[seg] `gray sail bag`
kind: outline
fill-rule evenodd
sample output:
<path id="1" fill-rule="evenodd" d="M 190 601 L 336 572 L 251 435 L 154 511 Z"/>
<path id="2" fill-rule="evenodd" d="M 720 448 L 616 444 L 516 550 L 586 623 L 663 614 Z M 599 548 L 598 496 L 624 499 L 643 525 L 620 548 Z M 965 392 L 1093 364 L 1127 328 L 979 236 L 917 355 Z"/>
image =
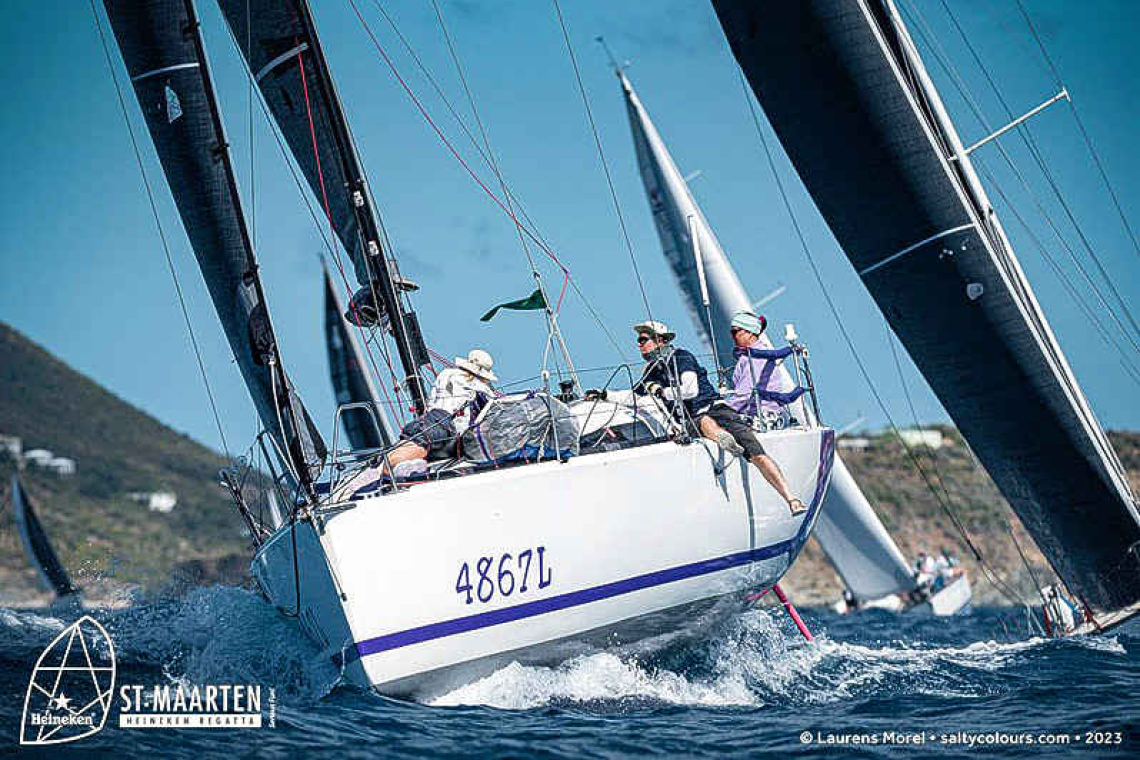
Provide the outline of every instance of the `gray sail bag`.
<path id="1" fill-rule="evenodd" d="M 573 456 L 579 454 L 579 432 L 577 420 L 566 404 L 547 394 L 533 391 L 503 396 L 490 402 L 461 437 L 462 458 L 477 464 L 499 464 L 518 460 L 528 461 Z"/>

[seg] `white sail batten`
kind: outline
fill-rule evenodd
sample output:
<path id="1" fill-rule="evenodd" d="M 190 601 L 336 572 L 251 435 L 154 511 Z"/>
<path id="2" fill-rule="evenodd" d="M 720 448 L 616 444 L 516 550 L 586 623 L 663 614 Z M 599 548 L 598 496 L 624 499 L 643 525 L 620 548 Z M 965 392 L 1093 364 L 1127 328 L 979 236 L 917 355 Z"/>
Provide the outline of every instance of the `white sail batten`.
<path id="1" fill-rule="evenodd" d="M 752 310 L 753 300 L 746 291 L 647 112 L 624 73 L 619 71 L 640 171 L 665 256 L 699 335 L 711 354 L 713 342 L 709 333 L 709 321 L 722 339 L 718 344 L 717 366 L 733 366 L 732 343 L 727 338 L 732 315 L 739 310 Z M 908 563 L 840 458 L 836 456 L 830 489 L 814 534 L 846 586 L 860 600 L 872 599 L 915 588 Z M 710 301 L 710 320 L 704 315 L 700 277 L 694 258 L 692 237 L 697 239 Z M 781 365 L 775 370 L 777 389 L 786 393 L 797 385 L 787 369 Z M 796 413 L 811 421 L 813 416 L 807 402 L 796 403 Z M 764 348 L 773 348 L 766 334 L 760 337 Z"/>

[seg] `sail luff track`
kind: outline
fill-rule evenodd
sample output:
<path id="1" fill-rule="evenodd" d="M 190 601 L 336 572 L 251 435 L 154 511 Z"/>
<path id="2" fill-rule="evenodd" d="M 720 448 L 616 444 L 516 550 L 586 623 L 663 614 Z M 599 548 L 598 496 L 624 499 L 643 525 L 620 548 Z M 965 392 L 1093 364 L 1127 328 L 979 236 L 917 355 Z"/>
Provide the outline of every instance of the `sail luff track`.
<path id="1" fill-rule="evenodd" d="M 104 5 L 154 145 L 216 311 L 264 428 L 272 435 L 301 485 L 307 487 L 323 464 L 326 448 L 285 372 L 263 292 L 256 259 L 244 218 L 234 173 L 192 0 L 104 0 Z"/>
<path id="2" fill-rule="evenodd" d="M 987 201 L 966 163 L 948 158 L 956 153 L 956 133 L 936 112 L 942 107 L 905 60 L 904 43 L 892 29 L 889 5 L 870 0 L 822 0 L 756 5 L 738 0 L 714 0 L 714 6 L 734 53 L 778 137 L 834 235 L 891 326 L 970 445 L 1060 577 L 1094 614 L 1123 609 L 1140 601 L 1140 517 L 1103 432 L 1088 407 Z"/>

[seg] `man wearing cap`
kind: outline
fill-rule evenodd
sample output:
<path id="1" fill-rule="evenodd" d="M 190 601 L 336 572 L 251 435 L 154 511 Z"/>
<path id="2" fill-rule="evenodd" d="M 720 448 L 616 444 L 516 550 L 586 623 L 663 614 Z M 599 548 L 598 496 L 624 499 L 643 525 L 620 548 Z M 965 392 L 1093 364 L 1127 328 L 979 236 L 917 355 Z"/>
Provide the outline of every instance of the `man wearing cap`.
<path id="1" fill-rule="evenodd" d="M 738 311 L 733 315 L 730 325 L 730 331 L 734 346 L 734 355 L 737 359 L 732 378 L 733 391 L 726 400 L 733 409 L 742 415 L 754 417 L 763 413 L 778 414 L 783 407 L 797 400 L 805 392 L 803 388 L 796 387 L 787 375 L 776 371 L 780 361 L 791 355 L 796 349 L 792 347 L 772 348 L 769 343 L 761 338 L 766 328 L 766 318 L 749 311 Z"/>
<path id="2" fill-rule="evenodd" d="M 400 434 L 401 443 L 389 453 L 387 459 L 393 469 L 401 462 L 419 459 L 431 461 L 451 459 L 458 455 L 458 439 L 488 401 L 496 395 L 491 383 L 497 382 L 491 355 L 484 350 L 474 349 L 465 357 L 456 358 L 455 365 L 440 372 L 433 386 L 425 413 L 405 425 Z"/>
<path id="3" fill-rule="evenodd" d="M 648 321 L 634 325 L 639 351 L 648 363 L 631 392 L 590 390 L 585 398 L 603 398 L 621 403 L 630 401 L 627 394 L 648 395 L 660 398 L 677 418 L 690 420 L 705 438 L 713 441 L 730 453 L 745 455 L 788 503 L 793 516 L 807 510 L 802 501 L 794 497 L 777 465 L 765 452 L 754 432 L 742 416 L 722 400 L 708 380 L 707 373 L 690 351 L 672 346 L 671 340 L 676 336 L 664 323 Z"/>

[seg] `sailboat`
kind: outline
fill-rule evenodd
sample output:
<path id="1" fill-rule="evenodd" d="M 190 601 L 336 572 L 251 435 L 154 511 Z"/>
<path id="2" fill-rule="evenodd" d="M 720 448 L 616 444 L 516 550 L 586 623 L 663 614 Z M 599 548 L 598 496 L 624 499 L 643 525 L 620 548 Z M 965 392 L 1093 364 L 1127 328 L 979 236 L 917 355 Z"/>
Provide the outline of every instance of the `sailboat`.
<path id="1" fill-rule="evenodd" d="M 55 595 L 52 605 L 79 606 L 82 602 L 81 591 L 73 583 L 53 547 L 48 536 L 35 512 L 33 505 L 17 475 L 13 475 L 11 487 L 11 501 L 14 521 L 29 564 L 35 569 L 44 587 Z"/>
<path id="2" fill-rule="evenodd" d="M 740 0 L 713 0 L 713 5 L 739 65 L 796 170 L 826 222 L 888 322 L 975 453 L 1082 611 L 1069 633 L 1108 630 L 1140 612 L 1140 513 L 1122 466 L 1087 401 L 1017 259 L 993 207 L 893 0 L 810 0 L 760 5 Z"/>
<path id="3" fill-rule="evenodd" d="M 733 313 L 752 310 L 753 299 L 749 296 L 623 68 L 615 65 L 625 102 L 639 168 L 664 255 L 696 329 L 719 368 L 736 364 L 729 329 Z M 909 609 L 947 615 L 962 611 L 971 601 L 969 579 L 964 575 L 931 596 L 918 586 L 913 571 L 837 453 L 830 487 L 813 534 L 856 604 L 899 611 Z M 782 362 L 774 367 L 775 389 L 786 393 L 798 385 Z M 796 418 L 814 420 L 814 411 L 804 397 L 790 405 Z M 760 338 L 761 348 L 773 348 L 767 333 Z M 708 312 L 703 303 L 707 290 Z"/>
<path id="4" fill-rule="evenodd" d="M 107 14 L 163 170 L 230 345 L 266 432 L 257 439 L 269 453 L 288 514 L 282 527 L 250 526 L 257 549 L 250 569 L 262 593 L 341 666 L 347 681 L 390 695 L 420 697 L 442 692 L 511 661 L 552 664 L 593 646 L 625 645 L 689 627 L 700 618 L 741 609 L 748 597 L 777 583 L 801 551 L 813 527 L 831 476 L 834 431 L 814 424 L 764 433 L 764 444 L 809 509 L 797 515 L 743 460 L 730 458 L 709 442 L 692 438 L 651 398 L 630 407 L 603 401 L 578 402 L 568 408 L 541 387 L 521 396 L 542 399 L 551 411 L 547 427 L 557 432 L 571 414 L 574 435 L 524 460 L 445 466 L 415 481 L 388 481 L 341 496 L 336 484 L 383 458 L 387 449 L 329 453 L 292 384 L 272 325 L 239 193 L 193 0 L 104 0 Z M 373 312 L 382 341 L 389 332 L 404 374 L 395 390 L 423 411 L 427 349 L 379 222 L 308 4 L 302 0 L 221 0 L 222 11 L 260 92 L 349 257 L 359 288 L 351 300 Z M 243 517 L 254 520 L 241 487 L 224 474 Z M 513 395 L 487 404 L 511 403 Z"/>

